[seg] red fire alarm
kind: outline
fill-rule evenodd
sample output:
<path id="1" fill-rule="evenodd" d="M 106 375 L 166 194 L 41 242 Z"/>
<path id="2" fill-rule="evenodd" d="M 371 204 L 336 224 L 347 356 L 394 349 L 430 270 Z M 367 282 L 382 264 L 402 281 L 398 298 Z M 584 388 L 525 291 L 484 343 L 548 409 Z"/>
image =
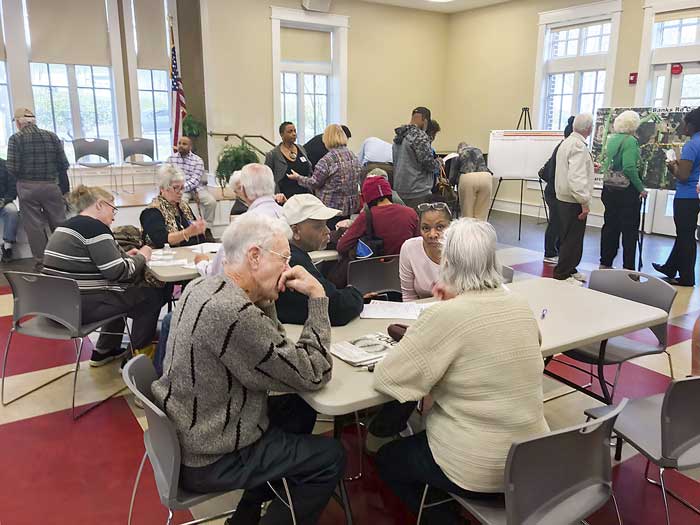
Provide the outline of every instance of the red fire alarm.
<path id="1" fill-rule="evenodd" d="M 676 75 L 680 75 L 683 71 L 683 65 L 679 63 L 675 63 L 671 65 L 671 74 Z"/>
<path id="2" fill-rule="evenodd" d="M 629 84 L 636 84 L 638 79 L 638 73 L 636 72 L 632 72 L 634 73 L 630 73 L 628 79 Z"/>

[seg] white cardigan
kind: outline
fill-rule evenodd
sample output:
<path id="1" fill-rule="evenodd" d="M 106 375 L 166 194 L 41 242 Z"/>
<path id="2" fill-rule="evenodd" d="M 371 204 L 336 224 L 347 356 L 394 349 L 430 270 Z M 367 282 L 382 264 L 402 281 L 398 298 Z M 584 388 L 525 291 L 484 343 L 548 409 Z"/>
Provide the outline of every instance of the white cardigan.
<path id="1" fill-rule="evenodd" d="M 592 196 L 594 177 L 594 167 L 592 157 L 583 136 L 574 131 L 569 137 L 562 142 L 557 152 L 556 161 L 555 186 L 557 199 L 564 202 L 589 206 Z"/>

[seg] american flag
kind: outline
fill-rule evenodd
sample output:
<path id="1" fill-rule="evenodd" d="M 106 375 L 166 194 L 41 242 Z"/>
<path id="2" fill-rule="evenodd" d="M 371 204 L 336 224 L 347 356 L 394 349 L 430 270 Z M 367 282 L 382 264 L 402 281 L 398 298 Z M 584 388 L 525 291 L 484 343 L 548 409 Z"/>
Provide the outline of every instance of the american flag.
<path id="1" fill-rule="evenodd" d="M 171 66 L 170 70 L 171 82 L 171 95 L 173 146 L 173 150 L 176 151 L 179 139 L 182 135 L 182 124 L 187 113 L 185 96 L 181 78 L 179 74 L 173 28 L 171 23 L 170 28 L 171 52 Z"/>

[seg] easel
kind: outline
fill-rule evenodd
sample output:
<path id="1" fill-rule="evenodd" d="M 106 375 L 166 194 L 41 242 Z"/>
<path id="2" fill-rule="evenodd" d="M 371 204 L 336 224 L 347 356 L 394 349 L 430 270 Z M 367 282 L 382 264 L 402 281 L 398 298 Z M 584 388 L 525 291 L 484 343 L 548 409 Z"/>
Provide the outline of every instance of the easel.
<path id="1" fill-rule="evenodd" d="M 547 223 L 549 223 L 549 216 L 541 178 L 537 178 L 525 178 L 505 179 L 506 180 L 513 180 L 520 181 L 519 221 L 518 236 L 518 241 L 521 241 L 522 219 L 523 197 L 524 182 L 538 182 L 540 190 Z M 532 130 L 532 125 L 529 107 L 523 107 L 517 124 L 516 130 L 520 130 L 521 124 L 523 130 Z M 501 184 L 504 181 L 504 177 L 499 177 L 498 185 L 494 194 L 487 219 L 489 218 L 499 191 Z"/>

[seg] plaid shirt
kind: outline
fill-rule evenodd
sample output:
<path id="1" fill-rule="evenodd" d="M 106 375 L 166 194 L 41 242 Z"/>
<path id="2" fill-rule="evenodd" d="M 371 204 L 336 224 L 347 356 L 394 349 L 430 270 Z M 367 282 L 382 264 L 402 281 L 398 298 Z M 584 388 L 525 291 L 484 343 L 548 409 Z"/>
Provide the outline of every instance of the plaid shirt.
<path id="1" fill-rule="evenodd" d="M 204 164 L 202 159 L 194 153 L 190 152 L 184 157 L 179 154 L 172 155 L 168 158 L 167 162 L 180 168 L 184 173 L 186 178 L 185 185 L 185 192 L 192 192 L 199 188 L 204 174 Z"/>
<path id="2" fill-rule="evenodd" d="M 316 196 L 328 207 L 341 210 L 341 216 L 349 216 L 359 210 L 359 188 L 361 167 L 355 154 L 344 146 L 331 149 L 316 165 L 312 177 L 301 177 L 298 181 L 299 185 L 313 190 Z"/>
<path id="3" fill-rule="evenodd" d="M 38 128 L 35 124 L 30 124 L 11 136 L 8 143 L 7 161 L 6 165 L 9 172 L 18 180 L 46 181 L 57 182 L 59 178 L 59 173 L 67 170 L 69 166 L 61 140 L 52 132 Z"/>

